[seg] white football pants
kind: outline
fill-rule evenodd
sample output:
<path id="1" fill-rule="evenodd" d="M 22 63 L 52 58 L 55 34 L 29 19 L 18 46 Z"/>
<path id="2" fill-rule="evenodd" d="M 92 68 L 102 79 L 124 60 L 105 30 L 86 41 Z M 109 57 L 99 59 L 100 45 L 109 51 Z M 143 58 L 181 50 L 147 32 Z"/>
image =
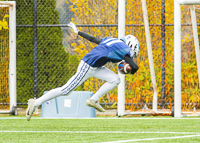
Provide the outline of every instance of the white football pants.
<path id="1" fill-rule="evenodd" d="M 97 100 L 106 93 L 108 92 L 115 87 L 120 83 L 120 79 L 119 76 L 107 68 L 105 67 L 96 68 L 92 67 L 83 61 L 81 61 L 78 67 L 77 71 L 75 75 L 71 77 L 67 83 L 61 87 L 53 89 L 49 91 L 38 99 L 36 99 L 35 104 L 37 106 L 41 105 L 42 103 L 59 96 L 64 95 L 68 95 L 86 80 L 91 77 L 93 77 L 107 81 L 107 82 L 103 84 L 100 88 L 91 98 L 92 99 Z"/>

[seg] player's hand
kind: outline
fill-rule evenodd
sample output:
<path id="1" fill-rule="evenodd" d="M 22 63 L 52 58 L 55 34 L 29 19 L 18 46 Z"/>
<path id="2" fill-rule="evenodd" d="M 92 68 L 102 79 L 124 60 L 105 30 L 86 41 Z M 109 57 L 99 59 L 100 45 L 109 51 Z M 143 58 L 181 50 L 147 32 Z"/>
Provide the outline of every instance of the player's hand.
<path id="1" fill-rule="evenodd" d="M 78 30 L 79 31 L 75 24 L 70 22 L 70 23 L 67 24 L 67 26 L 71 27 L 76 34 L 78 34 Z"/>

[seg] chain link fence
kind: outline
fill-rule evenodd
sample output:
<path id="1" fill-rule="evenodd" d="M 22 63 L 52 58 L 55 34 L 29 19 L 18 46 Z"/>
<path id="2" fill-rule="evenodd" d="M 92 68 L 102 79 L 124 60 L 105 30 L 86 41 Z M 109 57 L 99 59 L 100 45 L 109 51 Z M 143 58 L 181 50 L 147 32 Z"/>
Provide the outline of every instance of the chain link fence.
<path id="1" fill-rule="evenodd" d="M 9 103 L 9 91 L 8 93 L 9 85 L 9 74 L 8 76 L 9 70 L 9 32 L 8 28 L 9 16 L 9 8 L 5 7 L 6 8 L 0 9 L 0 107 L 1 109 L 5 109 L 9 108 L 8 104 L 6 103 Z"/>
<path id="2" fill-rule="evenodd" d="M 65 25 L 73 21 L 77 26 L 79 30 L 92 35 L 98 38 L 102 38 L 107 36 L 111 37 L 118 38 L 118 0 L 36 0 L 16 0 L 17 7 L 17 106 L 26 105 L 28 99 L 42 96 L 44 91 L 64 85 L 75 72 L 80 61 L 83 56 L 97 45 L 90 42 L 74 34 L 72 30 Z M 173 25 L 174 21 L 174 8 L 173 0 L 166 1 L 164 0 L 159 1 L 147 0 L 147 7 L 153 52 L 154 65 L 155 69 L 158 94 L 158 107 L 171 109 L 173 103 L 174 89 L 174 67 L 173 60 L 174 29 Z M 141 0 L 126 0 L 126 34 L 131 34 L 135 36 L 139 39 L 141 49 L 139 55 L 135 60 L 139 67 L 139 71 L 134 75 L 126 75 L 126 89 L 125 93 L 126 99 L 126 110 L 136 110 L 140 109 L 145 105 L 152 109 L 153 91 L 150 72 L 147 49 Z M 182 8 L 183 22 L 182 20 L 183 30 L 182 35 L 183 45 L 190 47 L 182 49 L 188 53 L 182 53 L 183 57 L 183 62 L 188 63 L 187 67 L 191 65 L 193 60 L 196 67 L 195 58 L 193 54 L 186 55 L 194 50 L 194 44 L 192 40 L 191 20 L 188 6 Z M 183 89 L 185 94 L 183 98 L 185 103 L 194 102 L 199 104 L 199 100 L 192 100 L 189 90 L 196 89 L 195 95 L 195 99 L 199 99 L 199 89 L 197 89 L 198 81 L 191 81 L 186 78 L 182 80 L 188 87 Z M 117 104 L 117 88 L 115 88 L 100 99 L 101 104 L 106 108 L 116 108 Z M 105 81 L 91 78 L 81 85 L 77 90 L 84 91 L 91 91 L 96 92 Z M 108 63 L 106 66 L 117 74 L 117 65 Z M 200 23 L 199 18 L 199 10 L 197 10 L 197 22 Z M 188 72 L 184 76 L 193 74 L 193 72 Z M 190 76 L 194 79 L 199 77 Z M 197 72 L 195 69 L 195 75 Z M 188 56 L 191 58 L 186 58 Z M 199 23 L 198 30 L 199 32 Z"/>
<path id="3" fill-rule="evenodd" d="M 106 1 L 98 2 L 86 2 L 84 6 L 82 1 L 78 2 L 62 0 L 57 1 L 55 0 L 37 1 L 37 3 L 33 0 L 17 0 L 17 76 L 17 105 L 26 105 L 28 99 L 30 98 L 42 96 L 44 91 L 47 91 L 65 84 L 72 75 L 75 74 L 77 67 L 84 54 L 93 48 L 96 45 L 91 43 L 74 34 L 72 30 L 65 25 L 71 21 L 77 24 L 77 27 L 82 31 L 90 34 L 99 38 L 105 37 L 106 36 L 117 37 L 117 2 L 109 9 L 116 12 L 112 14 L 116 17 L 116 21 L 110 22 L 111 18 L 107 19 L 105 15 L 107 9 L 104 9 L 104 12 L 100 12 L 103 7 L 103 4 L 107 3 Z M 97 80 L 91 78 L 75 90 L 89 90 L 95 91 L 102 85 L 102 81 L 100 82 Z M 88 17 L 84 19 L 80 17 L 83 11 Z M 76 8 L 81 10 L 78 12 L 72 11 Z M 95 12 L 96 14 L 91 15 L 91 11 Z M 82 46 L 81 51 L 76 50 Z M 112 66 L 112 68 L 116 69 L 116 65 Z M 108 96 L 104 99 L 108 100 Z M 110 5 L 106 6 L 110 8 Z M 76 14 L 80 14 L 77 17 Z M 78 21 L 72 21 L 76 19 Z"/>

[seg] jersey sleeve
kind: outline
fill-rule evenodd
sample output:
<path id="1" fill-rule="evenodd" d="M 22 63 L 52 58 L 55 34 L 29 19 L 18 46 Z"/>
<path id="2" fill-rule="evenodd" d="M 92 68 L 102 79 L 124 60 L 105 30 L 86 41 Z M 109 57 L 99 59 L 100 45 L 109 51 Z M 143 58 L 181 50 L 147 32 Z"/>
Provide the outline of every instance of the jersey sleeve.
<path id="1" fill-rule="evenodd" d="M 110 39 L 110 37 L 105 37 L 101 39 L 101 43 L 105 42 L 105 41 Z"/>
<path id="2" fill-rule="evenodd" d="M 134 56 L 134 52 L 131 50 L 130 50 L 127 55 L 131 56 L 129 57 L 133 59 L 136 58 Z"/>
<path id="3" fill-rule="evenodd" d="M 135 57 L 134 58 L 134 53 L 130 47 L 124 43 L 120 46 L 122 46 L 125 47 L 123 48 L 127 50 L 125 50 L 126 52 L 124 54 L 123 59 L 127 54 L 131 59 L 132 57 L 132 61 Z"/>

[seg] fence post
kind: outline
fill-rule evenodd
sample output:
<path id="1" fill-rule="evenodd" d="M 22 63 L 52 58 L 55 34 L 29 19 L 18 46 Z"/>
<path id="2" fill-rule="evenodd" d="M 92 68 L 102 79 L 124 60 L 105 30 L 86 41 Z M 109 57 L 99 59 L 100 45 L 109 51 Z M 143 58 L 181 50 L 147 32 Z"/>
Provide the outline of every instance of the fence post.
<path id="1" fill-rule="evenodd" d="M 33 44 L 34 48 L 33 46 L 34 50 L 33 52 L 34 56 L 33 60 L 34 68 L 34 98 L 37 98 L 38 96 L 38 83 L 37 79 L 38 75 L 37 76 L 38 72 L 37 74 L 38 69 L 36 68 L 38 68 L 37 65 L 37 0 L 34 0 L 33 3 L 33 37 L 34 35 L 33 41 L 34 39 L 33 43 L 35 44 Z"/>
<path id="2" fill-rule="evenodd" d="M 162 90 L 161 95 L 162 93 L 162 98 L 161 107 L 164 107 L 165 101 L 165 93 L 166 89 L 165 84 L 165 75 L 166 77 L 165 73 L 166 75 L 165 62 L 165 0 L 162 0 L 161 5 L 161 33 L 162 49 L 162 67 L 161 80 L 162 78 L 161 82 Z"/>

